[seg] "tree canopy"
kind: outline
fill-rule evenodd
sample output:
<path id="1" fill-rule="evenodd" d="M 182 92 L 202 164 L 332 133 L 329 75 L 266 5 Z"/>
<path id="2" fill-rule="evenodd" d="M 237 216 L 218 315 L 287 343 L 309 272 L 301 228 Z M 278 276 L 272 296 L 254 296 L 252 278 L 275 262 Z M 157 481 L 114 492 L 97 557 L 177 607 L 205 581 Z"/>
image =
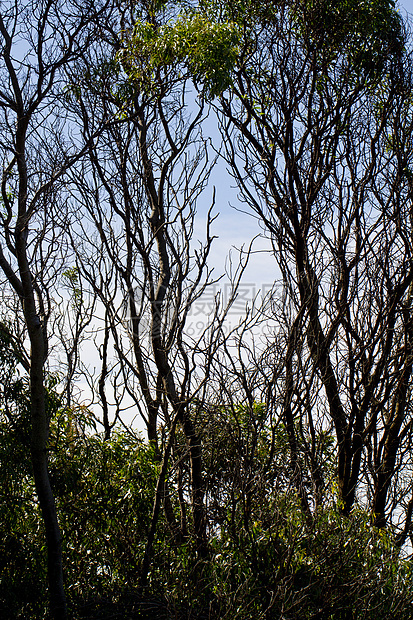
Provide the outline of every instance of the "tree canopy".
<path id="1" fill-rule="evenodd" d="M 254 0 L 182 2 L 21 0 L 3 3 L 0 18 L 0 112 L 2 168 L 0 211 L 0 265 L 2 277 L 0 340 L 0 613 L 11 618 L 139 618 L 306 619 L 410 618 L 413 527 L 412 438 L 413 309 L 412 216 L 413 176 L 412 56 L 409 24 L 389 0 L 260 2 Z M 256 251 L 250 230 L 245 230 L 245 245 L 230 255 L 220 274 L 210 266 L 221 224 L 217 211 L 223 187 L 211 185 L 217 173 L 238 191 L 236 207 L 258 222 L 274 277 L 270 289 L 247 301 L 242 288 Z M 229 323 L 235 307 L 243 309 L 237 325 Z"/>

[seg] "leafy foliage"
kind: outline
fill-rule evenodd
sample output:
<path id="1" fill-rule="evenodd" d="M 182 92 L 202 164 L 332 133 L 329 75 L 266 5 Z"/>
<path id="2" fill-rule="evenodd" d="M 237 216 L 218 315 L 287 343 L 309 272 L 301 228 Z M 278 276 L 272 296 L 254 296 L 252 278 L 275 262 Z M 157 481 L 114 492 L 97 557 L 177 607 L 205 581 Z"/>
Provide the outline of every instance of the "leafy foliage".
<path id="1" fill-rule="evenodd" d="M 194 401 L 184 392 L 174 400 L 174 417 L 170 411 L 171 392 L 162 390 L 175 359 L 155 379 L 155 398 L 145 401 L 163 417 L 155 418 L 151 443 L 123 429 L 108 429 L 104 440 L 90 411 L 82 405 L 66 407 L 59 392 L 59 376 L 48 374 L 44 384 L 47 416 L 50 421 L 49 469 L 62 532 L 66 587 L 73 617 L 154 617 L 142 610 L 155 600 L 160 617 L 240 620 L 265 619 L 406 619 L 412 617 L 412 560 L 401 553 L 391 527 L 374 528 L 371 514 L 354 500 L 345 515 L 337 481 L 338 457 L 344 442 L 333 435 L 326 415 L 308 431 L 302 409 L 317 409 L 325 394 L 317 384 L 317 366 L 311 366 L 304 378 L 314 382 L 318 394 L 313 402 L 294 388 L 295 412 L 278 414 L 275 397 L 271 416 L 265 404 L 250 400 L 228 404 Z M 245 117 L 236 111 L 232 121 L 254 142 L 253 131 L 258 128 L 265 146 L 255 160 L 247 160 L 237 180 L 253 180 L 258 161 L 289 157 L 294 166 L 278 208 L 287 208 L 293 182 L 302 172 L 283 137 L 304 138 L 299 149 L 321 180 L 338 164 L 332 159 L 324 171 L 322 159 L 330 160 L 330 140 L 346 138 L 346 153 L 350 146 L 351 123 L 337 111 L 330 116 L 338 90 L 344 101 L 349 82 L 349 111 L 357 106 L 358 88 L 366 84 L 373 90 L 375 124 L 386 126 L 385 102 L 394 82 L 385 83 L 403 53 L 404 32 L 393 1 L 371 0 L 367 2 L 311 0 L 264 3 L 253 0 L 181 2 L 172 7 L 164 0 L 132 4 L 134 26 L 123 31 L 123 48 L 116 56 L 79 76 L 62 91 L 68 107 L 79 107 L 87 134 L 88 118 L 83 96 L 87 88 L 94 101 L 103 89 L 104 119 L 118 131 L 119 147 L 128 113 L 142 135 L 145 129 L 140 107 L 146 105 L 166 130 L 166 142 L 154 145 L 160 151 L 169 144 L 172 159 L 185 148 L 187 137 L 174 144 L 164 112 L 186 107 L 173 88 L 191 79 L 201 96 L 209 100 L 221 96 L 222 110 L 245 103 Z M 5 321 L 0 327 L 0 614 L 12 618 L 46 617 L 46 559 L 43 524 L 35 491 L 30 460 L 30 393 L 26 362 L 10 327 Z M 199 452 L 198 497 L 207 519 L 205 554 L 196 543 L 193 460 L 187 456 Z M 136 165 L 136 187 L 123 175 L 122 190 L 128 189 L 128 207 L 135 201 L 143 211 L 139 186 L 150 185 L 151 161 Z M 79 267 L 71 267 L 61 273 L 74 309 L 81 313 L 83 300 Z M 163 500 L 164 513 L 157 520 L 148 579 L 144 589 L 139 581 L 158 496 Z M 150 243 L 162 244 L 157 236 L 162 231 L 178 270 L 183 271 L 165 216 L 151 229 Z M 110 193 L 113 219 L 124 217 L 111 182 L 99 181 Z M 384 142 L 389 153 L 399 154 L 395 122 Z M 184 252 L 191 253 L 185 217 L 182 211 L 176 221 L 182 228 Z M 161 172 L 169 200 L 174 194 L 173 175 L 166 177 L 165 166 Z M 93 140 L 89 149 L 100 173 L 99 144 Z M 283 125 L 276 115 L 276 106 L 293 114 Z M 410 332 L 400 350 L 410 365 Z M 5 183 L 1 208 L 15 200 Z M 380 442 L 391 425 L 387 421 L 373 437 Z M 180 175 L 185 194 L 195 177 Z M 104 350 L 101 383 L 110 375 Z M 142 357 L 137 356 L 137 370 L 125 355 L 135 375 L 142 372 Z M 297 358 L 301 357 L 305 337 L 297 336 Z M 166 444 L 172 456 L 164 458 L 166 479 L 160 483 Z M 272 183 L 282 169 L 276 167 L 265 178 Z M 323 130 L 328 136 L 326 152 L 319 146 Z M 344 429 L 349 444 L 357 442 L 362 432 L 352 436 Z M 157 362 L 147 356 L 150 380 Z M 312 275 L 307 286 L 311 300 L 316 279 Z M 272 399 L 273 373 L 269 373 L 268 402 Z M 401 160 L 400 168 L 408 179 L 411 169 Z M 146 262 L 152 271 L 162 271 L 162 264 Z M 144 233 L 138 230 L 139 246 L 148 244 Z M 108 342 L 113 326 L 104 322 Z M 176 344 L 183 349 L 183 326 Z M 164 109 L 158 103 L 172 92 Z M 371 150 L 382 148 L 377 136 Z M 162 346 L 172 348 L 173 334 Z M 341 182 L 349 174 L 347 160 Z M 110 161 L 113 150 L 102 156 Z M 306 138 L 313 142 L 307 153 Z M 402 311 L 409 318 L 410 305 Z M 178 128 L 186 123 L 181 115 Z"/>
<path id="2" fill-rule="evenodd" d="M 403 33 L 401 21 L 394 1 L 376 0 L 361 3 L 350 0 L 328 2 L 321 0 L 305 0 L 295 5 L 296 17 L 301 26 L 301 32 L 305 39 L 314 46 L 320 46 L 331 54 L 338 54 L 343 48 L 350 49 L 351 60 L 356 70 L 360 64 L 367 68 L 379 60 L 391 55 L 400 53 L 403 46 Z"/>
<path id="3" fill-rule="evenodd" d="M 393 0 L 372 0 L 361 3 L 351 0 L 340 0 L 333 2 L 326 0 L 304 0 L 292 3 L 286 2 L 258 3 L 254 0 L 241 0 L 223 3 L 211 0 L 199 2 L 195 8 L 183 7 L 180 13 L 164 25 L 159 26 L 154 12 L 137 20 L 132 34 L 125 39 L 125 47 L 119 55 L 130 80 L 141 90 L 156 90 L 157 75 L 161 70 L 170 71 L 175 67 L 188 74 L 195 83 L 202 88 L 204 96 L 209 99 L 219 96 L 231 86 L 238 67 L 243 65 L 254 48 L 260 31 L 265 30 L 270 23 L 273 28 L 292 16 L 298 39 L 315 54 L 321 64 L 320 69 L 325 72 L 328 65 L 343 56 L 352 67 L 355 76 L 377 79 L 381 77 L 385 68 L 401 55 L 404 48 L 405 37 L 401 21 Z M 163 13 L 165 6 L 163 2 L 159 9 Z"/>
<path id="4" fill-rule="evenodd" d="M 165 524 L 160 524 L 150 579 L 150 591 L 161 607 L 173 609 L 179 618 L 206 617 L 245 620 L 259 617 L 312 618 L 410 618 L 411 590 L 411 562 L 401 559 L 390 534 L 370 526 L 369 515 L 359 509 L 349 517 L 343 517 L 334 502 L 327 504 L 309 521 L 294 490 L 274 482 L 274 475 L 262 478 L 260 469 L 268 458 L 268 438 L 263 427 L 253 467 L 257 479 L 249 484 L 251 493 L 240 485 L 242 476 L 234 477 L 235 469 L 243 466 L 234 447 L 233 427 L 221 427 L 222 440 L 210 447 L 216 467 L 213 477 L 215 500 L 238 496 L 233 505 L 227 504 L 227 517 L 211 523 L 210 556 L 200 563 L 189 540 L 178 546 L 172 545 Z M 153 447 L 123 432 L 117 432 L 106 442 L 91 428 L 89 412 L 78 410 L 69 415 L 62 411 L 56 413 L 52 422 L 51 453 L 51 475 L 64 534 L 64 552 L 68 591 L 75 617 L 88 617 L 85 602 L 96 600 L 97 591 L 101 601 L 117 601 L 124 606 L 137 585 L 158 468 Z M 41 540 L 41 521 L 28 471 L 27 453 L 21 442 L 6 424 L 2 424 L 0 445 L 3 486 L 1 525 L 3 606 L 7 606 L 9 617 L 41 617 L 44 600 L 41 596 L 45 568 Z M 285 436 L 280 428 L 276 471 L 285 466 Z M 238 440 L 247 441 L 249 421 L 245 409 L 240 409 L 237 418 L 244 417 Z M 32 567 L 31 571 L 22 570 L 28 565 Z"/>
<path id="5" fill-rule="evenodd" d="M 239 34 L 236 25 L 232 23 L 218 23 L 196 13 L 181 16 L 174 22 L 158 27 L 147 21 L 138 21 L 125 49 L 120 56 L 130 79 L 140 88 L 156 89 L 156 74 L 162 69 L 169 71 L 176 65 L 186 66 L 194 82 L 201 85 L 207 98 L 212 98 L 228 88 L 231 82 L 231 75 L 238 53 Z"/>

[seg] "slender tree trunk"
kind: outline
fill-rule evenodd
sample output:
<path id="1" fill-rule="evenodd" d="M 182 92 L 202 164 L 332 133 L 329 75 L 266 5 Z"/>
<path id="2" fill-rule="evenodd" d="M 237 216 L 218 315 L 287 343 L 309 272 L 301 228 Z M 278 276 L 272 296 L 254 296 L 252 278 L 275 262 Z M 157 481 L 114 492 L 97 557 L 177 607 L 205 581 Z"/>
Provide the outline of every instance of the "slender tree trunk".
<path id="1" fill-rule="evenodd" d="M 202 467 L 202 451 L 201 442 L 188 415 L 184 414 L 182 425 L 189 448 L 190 458 L 191 492 L 192 515 L 193 515 L 195 539 L 197 552 L 198 556 L 202 558 L 207 556 L 206 518 L 205 516 L 204 495 L 204 487 Z"/>
<path id="2" fill-rule="evenodd" d="M 19 180 L 18 207 L 18 217 L 15 234 L 16 252 L 21 283 L 18 291 L 22 302 L 25 320 L 31 345 L 30 360 L 31 433 L 31 454 L 34 480 L 45 528 L 48 559 L 48 579 L 51 617 L 55 620 L 66 620 L 67 612 L 63 581 L 61 538 L 58 524 L 56 508 L 51 486 L 47 463 L 47 446 L 49 431 L 49 422 L 46 409 L 44 378 L 44 365 L 47 355 L 47 339 L 45 319 L 41 320 L 36 307 L 34 283 L 28 257 L 27 242 L 28 232 L 27 209 L 27 196 L 28 178 L 25 151 L 26 132 L 29 118 L 23 115 L 19 122 L 16 137 L 16 145 Z"/>
<path id="3" fill-rule="evenodd" d="M 30 392 L 31 396 L 31 453 L 33 472 L 36 490 L 40 505 L 45 528 L 47 551 L 48 580 L 51 617 L 55 620 L 65 620 L 67 616 L 66 600 L 64 591 L 61 536 L 57 518 L 57 513 L 48 470 L 47 446 L 49 430 L 49 423 L 46 409 L 43 366 L 44 362 L 44 337 L 38 316 L 32 316 L 27 318 L 31 343 Z"/>

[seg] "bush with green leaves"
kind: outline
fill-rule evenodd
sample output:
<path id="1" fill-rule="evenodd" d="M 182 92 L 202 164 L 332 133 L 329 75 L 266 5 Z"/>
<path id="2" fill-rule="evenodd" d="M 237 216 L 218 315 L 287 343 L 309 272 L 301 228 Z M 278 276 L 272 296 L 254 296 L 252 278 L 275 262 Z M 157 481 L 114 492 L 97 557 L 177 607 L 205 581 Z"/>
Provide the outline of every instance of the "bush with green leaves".
<path id="1" fill-rule="evenodd" d="M 36 499 L 30 457 L 30 449 L 28 381 L 19 371 L 17 366 L 18 358 L 11 332 L 11 326 L 3 321 L 0 325 L 0 617 L 9 618 L 42 618 L 46 602 L 46 555 L 40 513 Z"/>
<path id="2" fill-rule="evenodd" d="M 51 426 L 49 465 L 62 533 L 65 574 L 68 597 L 73 609 L 97 594 L 102 597 L 118 597 L 136 586 L 139 576 L 139 565 L 145 544 L 158 468 L 153 446 L 126 432 L 115 431 L 107 441 L 94 430 L 91 416 L 84 407 L 70 412 L 60 409 L 55 411 Z M 10 422 L 3 419 L 0 425 L 0 553 L 0 609 L 7 613 L 6 618 L 42 618 L 46 608 L 46 559 L 42 521 L 35 493 L 31 472 L 29 445 L 26 438 Z M 60 402 L 55 392 L 52 400 L 56 405 Z"/>
<path id="3" fill-rule="evenodd" d="M 0 423 L 0 616 L 4 618 L 41 618 L 46 602 L 46 558 L 40 512 L 35 497 L 35 491 L 32 479 L 28 446 L 24 442 L 18 429 L 2 419 Z"/>
<path id="4" fill-rule="evenodd" d="M 322 620 L 403 619 L 411 617 L 413 601 L 411 560 L 403 556 L 393 539 L 390 531 L 375 528 L 368 512 L 359 506 L 348 516 L 343 515 L 337 496 L 334 455 L 328 433 L 322 431 L 318 440 L 320 461 L 325 483 L 323 502 L 309 514 L 305 509 L 292 484 L 286 430 L 282 423 L 271 433 L 263 405 L 255 404 L 252 409 L 242 406 L 213 408 L 199 417 L 199 431 L 203 438 L 205 483 L 209 510 L 210 556 L 204 560 L 197 558 L 190 540 L 180 547 L 166 548 L 163 541 L 159 541 L 157 559 L 151 573 L 151 585 L 158 591 L 162 591 L 185 618 L 204 617 L 229 620 L 278 619 Z"/>
<path id="5" fill-rule="evenodd" d="M 69 420 L 64 416 L 55 421 L 51 451 L 51 478 L 56 497 L 63 537 L 63 546 L 68 594 L 71 599 L 83 600 L 97 592 L 101 595 L 117 595 L 136 586 L 139 578 L 140 562 L 143 555 L 157 477 L 158 466 L 153 445 L 145 443 L 130 433 L 115 430 L 107 441 L 96 432 L 91 434 L 78 431 L 83 421 L 88 424 L 88 412 L 84 409 Z"/>
<path id="6" fill-rule="evenodd" d="M 156 601 L 158 613 L 171 611 L 180 619 L 250 620 L 254 619 L 351 620 L 408 619 L 413 613 L 412 560 L 403 558 L 389 531 L 371 526 L 371 516 L 359 506 L 350 516 L 342 515 L 333 484 L 325 488 L 324 502 L 308 515 L 290 480 L 286 427 L 269 428 L 264 405 L 224 407 L 203 412 L 199 417 L 199 430 L 204 446 L 204 469 L 209 520 L 209 556 L 200 559 L 189 534 L 181 544 L 173 542 L 163 517 L 159 522 L 148 588 L 143 593 L 139 588 L 140 564 L 143 556 L 159 468 L 159 458 L 153 445 L 126 431 L 115 430 L 107 441 L 98 433 L 90 412 L 84 407 L 65 410 L 56 390 L 57 377 L 49 378 L 47 400 L 51 418 L 50 471 L 62 531 L 67 590 L 73 618 L 106 617 L 111 613 L 126 614 L 139 607 L 137 600 Z M 7 355 L 2 355 L 2 375 L 4 379 L 0 427 L 0 612 L 6 618 L 40 619 L 46 615 L 45 566 L 46 559 L 42 523 L 32 481 L 27 429 L 28 409 L 27 382 L 8 366 Z M 325 480 L 334 480 L 334 461 L 327 434 L 322 433 L 319 441 Z M 178 514 L 173 466 L 171 462 L 170 494 Z M 177 433 L 177 446 L 184 455 L 186 445 Z M 188 471 L 181 480 L 188 481 Z"/>
<path id="7" fill-rule="evenodd" d="M 260 523 L 255 523 L 248 532 L 240 532 L 235 541 L 230 532 L 222 532 L 221 536 L 213 541 L 213 553 L 210 568 L 214 617 L 229 620 L 270 619 L 274 618 L 312 620 L 407 619 L 411 617 L 413 602 L 411 561 L 402 558 L 388 533 L 371 526 L 369 516 L 361 510 L 345 518 L 336 507 L 326 508 L 310 522 L 303 514 L 297 497 L 282 497 L 273 506 L 273 523 L 264 529 Z"/>

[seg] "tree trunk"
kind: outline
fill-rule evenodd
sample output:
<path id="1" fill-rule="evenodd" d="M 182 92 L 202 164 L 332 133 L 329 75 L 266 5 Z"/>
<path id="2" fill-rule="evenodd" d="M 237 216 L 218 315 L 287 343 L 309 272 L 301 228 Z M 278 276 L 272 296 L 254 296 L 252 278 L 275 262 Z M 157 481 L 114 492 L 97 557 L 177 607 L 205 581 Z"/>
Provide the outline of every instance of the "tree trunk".
<path id="1" fill-rule="evenodd" d="M 44 354 L 44 339 L 39 318 L 32 315 L 28 326 L 31 344 L 30 390 L 31 398 L 31 456 L 36 490 L 40 505 L 45 528 L 47 551 L 48 580 L 51 617 L 55 620 L 65 620 L 67 616 L 66 601 L 63 582 L 62 549 L 60 532 L 57 517 L 56 507 L 52 491 L 48 469 L 47 445 L 49 430 L 49 423 L 46 409 L 43 366 Z"/>

